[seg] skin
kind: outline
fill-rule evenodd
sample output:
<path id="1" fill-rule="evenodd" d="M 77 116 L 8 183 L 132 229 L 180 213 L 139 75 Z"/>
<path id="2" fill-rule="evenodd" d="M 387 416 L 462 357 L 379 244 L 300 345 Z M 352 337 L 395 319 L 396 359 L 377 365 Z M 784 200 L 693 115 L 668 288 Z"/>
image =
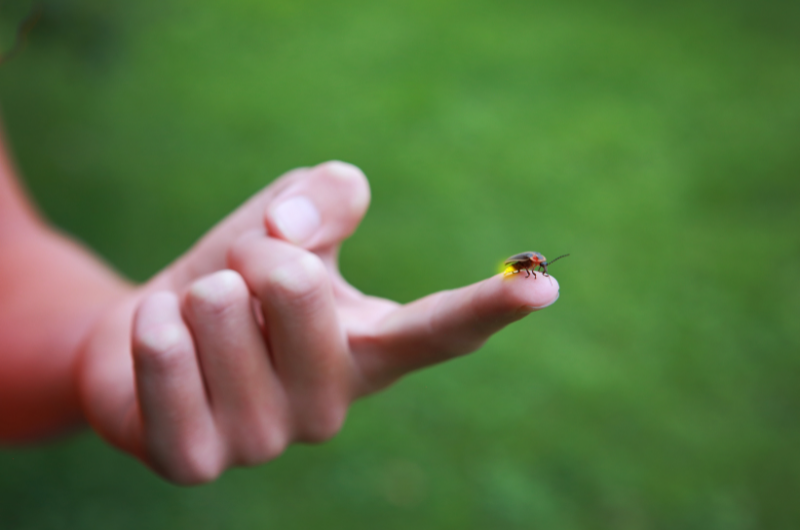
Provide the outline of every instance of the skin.
<path id="1" fill-rule="evenodd" d="M 291 443 L 315 443 L 329 439 L 341 429 L 350 402 L 386 387 L 406 373 L 474 351 L 501 328 L 557 301 L 558 282 L 496 276 L 460 289 L 436 293 L 406 305 L 362 294 L 343 279 L 336 264 L 339 246 L 356 228 L 368 208 L 370 193 L 365 175 L 354 166 L 337 161 L 292 171 L 265 188 L 208 232 L 195 246 L 142 286 L 128 283 L 81 246 L 46 224 L 26 199 L 5 153 L 0 153 L 0 367 L 0 442 L 28 443 L 68 432 L 88 423 L 104 440 L 135 456 L 165 478 L 180 485 L 211 482 L 229 467 L 259 464 L 275 458 Z"/>

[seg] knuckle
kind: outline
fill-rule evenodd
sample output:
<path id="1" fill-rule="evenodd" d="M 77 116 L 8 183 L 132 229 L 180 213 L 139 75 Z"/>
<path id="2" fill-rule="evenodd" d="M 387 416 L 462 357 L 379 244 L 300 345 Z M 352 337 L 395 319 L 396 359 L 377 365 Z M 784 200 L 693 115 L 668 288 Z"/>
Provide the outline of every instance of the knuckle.
<path id="1" fill-rule="evenodd" d="M 134 352 L 138 364 L 143 364 L 148 368 L 168 371 L 180 366 L 191 353 L 188 337 L 184 328 L 176 323 L 165 323 L 139 330 L 134 337 Z"/>
<path id="2" fill-rule="evenodd" d="M 163 476 L 174 483 L 181 485 L 196 485 L 211 482 L 218 478 L 225 468 L 221 453 L 215 444 L 185 443 L 175 449 L 175 453 L 168 461 L 161 465 Z"/>
<path id="3" fill-rule="evenodd" d="M 179 485 L 198 485 L 208 483 L 217 479 L 222 472 L 221 466 L 216 465 L 212 465 L 206 462 L 190 462 L 180 468 L 173 471 L 168 475 L 168 478 Z"/>
<path id="4" fill-rule="evenodd" d="M 346 415 L 346 407 L 328 404 L 307 417 L 303 423 L 299 436 L 300 440 L 304 442 L 313 444 L 326 442 L 331 439 L 339 433 L 344 423 Z"/>
<path id="5" fill-rule="evenodd" d="M 203 278 L 193 283 L 187 293 L 187 300 L 193 311 L 204 314 L 217 315 L 223 315 L 232 308 L 249 302 L 249 291 L 243 279 L 237 272 L 230 270 L 223 270 Z"/>
<path id="6" fill-rule="evenodd" d="M 271 427 L 267 427 L 248 432 L 244 442 L 240 444 L 239 452 L 237 463 L 246 466 L 250 466 L 259 464 L 273 460 L 282 454 L 288 445 L 286 433 L 281 429 Z"/>
<path id="7" fill-rule="evenodd" d="M 327 281 L 324 263 L 315 255 L 310 253 L 304 253 L 299 257 L 281 265 L 270 271 L 267 281 L 268 295 L 287 301 L 297 301 L 301 302 L 313 297 L 325 288 Z"/>

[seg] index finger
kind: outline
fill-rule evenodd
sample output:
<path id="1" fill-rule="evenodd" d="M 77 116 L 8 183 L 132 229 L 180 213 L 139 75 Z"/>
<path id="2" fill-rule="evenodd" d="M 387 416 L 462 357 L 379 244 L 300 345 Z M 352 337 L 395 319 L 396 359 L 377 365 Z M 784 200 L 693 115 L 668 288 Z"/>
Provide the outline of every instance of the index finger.
<path id="1" fill-rule="evenodd" d="M 559 298 L 559 285 L 555 278 L 541 274 L 527 278 L 522 275 L 505 275 L 499 274 L 478 283 L 455 290 L 439 292 L 398 308 L 379 322 L 374 333 L 363 341 L 354 340 L 353 346 L 366 381 L 395 378 L 407 372 L 444 361 L 474 351 L 482 346 L 489 337 L 509 324 L 518 320 L 533 312 L 553 304 Z"/>

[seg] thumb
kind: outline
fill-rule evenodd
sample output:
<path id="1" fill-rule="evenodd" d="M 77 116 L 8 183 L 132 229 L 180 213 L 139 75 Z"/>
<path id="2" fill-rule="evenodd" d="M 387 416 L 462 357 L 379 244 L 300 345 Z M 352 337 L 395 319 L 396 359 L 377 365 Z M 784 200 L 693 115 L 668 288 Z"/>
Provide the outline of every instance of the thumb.
<path id="1" fill-rule="evenodd" d="M 295 184 L 284 189 L 268 207 L 265 216 L 265 223 L 270 236 L 280 238 L 311 251 L 320 251 L 337 245 L 353 233 L 365 214 L 370 201 L 370 191 L 366 178 L 361 170 L 354 166 L 343 162 L 331 161 L 310 169 L 306 178 L 299 179 Z"/>
<path id="2" fill-rule="evenodd" d="M 179 289 L 199 277 L 226 268 L 228 248 L 244 233 L 260 230 L 272 237 L 280 238 L 306 249 L 320 253 L 333 248 L 354 232 L 366 212 L 370 199 L 369 185 L 365 176 L 357 167 L 343 162 L 330 161 L 311 168 L 300 168 L 286 174 L 255 195 L 215 226 L 190 250 L 156 279 L 154 283 L 164 285 L 163 279 L 171 289 Z"/>

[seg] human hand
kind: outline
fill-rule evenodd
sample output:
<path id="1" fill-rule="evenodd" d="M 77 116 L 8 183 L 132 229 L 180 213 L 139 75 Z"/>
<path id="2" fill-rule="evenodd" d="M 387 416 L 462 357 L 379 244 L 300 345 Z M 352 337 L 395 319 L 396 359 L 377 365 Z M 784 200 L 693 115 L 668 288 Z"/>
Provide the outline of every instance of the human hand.
<path id="1" fill-rule="evenodd" d="M 358 168 L 339 162 L 331 162 L 312 168 L 292 171 L 259 193 L 209 232 L 196 246 L 167 269 L 110 308 L 87 339 L 77 371 L 85 415 L 94 428 L 112 444 L 136 456 L 167 479 L 184 485 L 211 481 L 229 466 L 260 464 L 276 457 L 292 442 L 322 442 L 339 431 L 351 401 L 387 386 L 405 373 L 476 350 L 495 332 L 533 311 L 551 305 L 558 297 L 558 283 L 553 278 L 494 277 L 458 290 L 440 292 L 406 305 L 362 294 L 343 279 L 336 264 L 340 243 L 354 231 L 367 209 L 370 194 L 366 179 Z"/>

